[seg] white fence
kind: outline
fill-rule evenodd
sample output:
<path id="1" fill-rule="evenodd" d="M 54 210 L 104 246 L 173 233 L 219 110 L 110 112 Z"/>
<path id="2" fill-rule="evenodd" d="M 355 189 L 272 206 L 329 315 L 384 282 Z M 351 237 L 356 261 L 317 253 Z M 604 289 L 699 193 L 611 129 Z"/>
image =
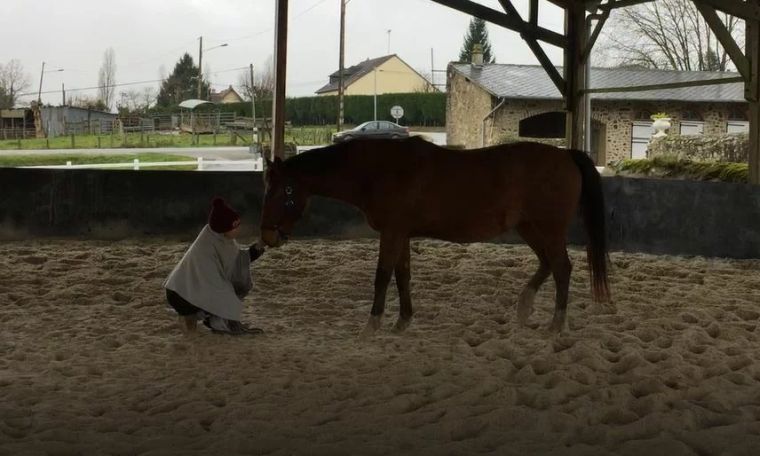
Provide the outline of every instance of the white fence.
<path id="1" fill-rule="evenodd" d="M 154 167 L 195 166 L 197 171 L 263 171 L 263 166 L 262 159 L 230 160 L 204 160 L 203 157 L 199 157 L 194 161 L 175 161 L 153 162 L 142 162 L 138 159 L 134 159 L 132 162 L 116 163 L 90 164 L 73 164 L 68 160 L 65 165 L 50 165 L 24 166 L 21 168 L 52 169 L 130 169 L 137 170 Z"/>

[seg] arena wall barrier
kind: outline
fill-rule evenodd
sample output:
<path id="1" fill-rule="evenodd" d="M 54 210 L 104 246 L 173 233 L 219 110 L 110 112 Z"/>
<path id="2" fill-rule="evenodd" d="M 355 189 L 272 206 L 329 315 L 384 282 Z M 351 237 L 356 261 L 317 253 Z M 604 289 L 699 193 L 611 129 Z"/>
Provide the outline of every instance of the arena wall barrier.
<path id="1" fill-rule="evenodd" d="M 257 231 L 264 190 L 261 172 L 229 172 L 26 169 L 0 168 L 0 240 L 54 237 L 116 239 L 146 235 L 188 238 L 196 234 L 205 222 L 210 199 L 216 195 L 224 196 L 241 214 L 250 231 Z M 696 255 L 741 258 L 760 258 L 760 187 L 742 184 L 606 177 L 604 182 L 610 245 L 613 250 L 637 251 L 661 254 Z M 314 198 L 293 236 L 306 237 L 351 238 L 375 236 L 360 212 L 350 206 L 323 198 Z M 570 241 L 581 245 L 584 241 L 583 230 L 577 223 L 571 228 Z M 519 238 L 509 234 L 496 241 L 510 242 Z"/>

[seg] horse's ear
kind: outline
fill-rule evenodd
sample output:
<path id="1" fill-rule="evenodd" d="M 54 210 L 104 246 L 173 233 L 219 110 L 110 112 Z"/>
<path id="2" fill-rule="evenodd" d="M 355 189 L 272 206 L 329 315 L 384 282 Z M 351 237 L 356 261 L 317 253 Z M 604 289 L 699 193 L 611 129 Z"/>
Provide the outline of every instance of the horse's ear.
<path id="1" fill-rule="evenodd" d="M 277 167 L 281 166 L 282 162 L 281 158 L 278 156 L 277 155 L 274 159 L 274 163 Z"/>
<path id="2" fill-rule="evenodd" d="M 266 164 L 266 169 L 270 169 L 271 168 L 273 163 L 272 162 L 268 157 L 264 157 Z"/>

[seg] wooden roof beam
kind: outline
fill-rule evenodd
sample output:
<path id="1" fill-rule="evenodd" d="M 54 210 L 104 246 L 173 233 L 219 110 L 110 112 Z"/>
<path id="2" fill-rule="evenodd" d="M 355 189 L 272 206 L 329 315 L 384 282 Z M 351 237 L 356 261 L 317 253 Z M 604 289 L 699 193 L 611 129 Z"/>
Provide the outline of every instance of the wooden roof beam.
<path id="1" fill-rule="evenodd" d="M 740 74 L 744 77 L 745 81 L 750 81 L 750 66 L 748 60 L 732 36 L 718 16 L 715 9 L 712 6 L 696 1 L 695 5 L 730 57 Z"/>
<path id="2" fill-rule="evenodd" d="M 521 36 L 526 42 L 536 57 L 555 85 L 563 96 L 566 92 L 566 82 L 555 66 L 550 60 L 543 49 L 538 42 L 535 37 L 527 33 L 521 33 Z M 510 0 L 499 0 L 499 2 L 505 10 L 507 14 L 522 20 L 521 16 Z M 536 21 L 537 19 L 537 9 L 536 11 Z M 533 16 L 533 10 L 530 15 Z"/>
<path id="3" fill-rule="evenodd" d="M 708 5 L 718 10 L 746 20 L 760 20 L 760 8 L 755 4 L 737 0 L 692 0 L 696 4 Z"/>
<path id="4" fill-rule="evenodd" d="M 598 9 L 606 12 L 610 11 L 614 9 L 623 8 L 633 6 L 644 3 L 648 3 L 656 0 L 609 0 L 607 3 L 599 5 Z"/>
<path id="5" fill-rule="evenodd" d="M 566 46 L 566 39 L 563 35 L 553 31 L 526 23 L 521 18 L 508 15 L 493 9 L 468 0 L 432 0 L 432 1 L 470 15 L 514 31 L 534 37 L 536 39 L 561 48 Z"/>

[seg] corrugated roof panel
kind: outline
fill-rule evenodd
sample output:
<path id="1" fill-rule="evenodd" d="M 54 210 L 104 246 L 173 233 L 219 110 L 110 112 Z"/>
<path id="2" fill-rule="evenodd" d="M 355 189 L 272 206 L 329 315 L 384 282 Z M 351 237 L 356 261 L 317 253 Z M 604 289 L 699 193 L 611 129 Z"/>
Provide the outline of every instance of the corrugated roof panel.
<path id="1" fill-rule="evenodd" d="M 495 96 L 506 98 L 551 99 L 558 100 L 562 98 L 560 93 L 542 67 L 537 65 L 521 65 L 493 64 L 476 67 L 470 64 L 450 64 L 454 69 Z M 737 77 L 739 73 L 632 69 L 610 68 L 593 68 L 591 72 L 591 88 L 623 87 Z M 609 100 L 646 100 L 702 102 L 745 102 L 743 83 L 729 83 L 716 85 L 670 89 L 662 89 L 639 92 L 624 92 L 592 94 L 592 99 Z M 557 68 L 562 74 L 562 67 Z"/>

